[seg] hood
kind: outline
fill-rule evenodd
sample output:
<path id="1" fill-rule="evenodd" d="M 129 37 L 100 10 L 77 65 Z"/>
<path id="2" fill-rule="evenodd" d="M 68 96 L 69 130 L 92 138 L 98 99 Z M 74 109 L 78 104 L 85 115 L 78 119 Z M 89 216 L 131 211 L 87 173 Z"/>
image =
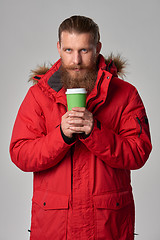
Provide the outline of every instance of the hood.
<path id="1" fill-rule="evenodd" d="M 113 76 L 117 76 L 121 78 L 123 78 L 127 75 L 125 75 L 125 71 L 127 63 L 127 60 L 123 58 L 120 54 L 116 55 L 116 56 L 112 53 L 107 57 L 105 58 L 106 68 L 106 70 L 110 72 Z M 29 81 L 30 81 L 34 84 L 36 84 L 40 78 L 48 72 L 53 65 L 54 64 L 49 63 L 48 66 L 45 62 L 43 65 L 38 65 L 33 71 L 32 69 L 29 77 Z"/>

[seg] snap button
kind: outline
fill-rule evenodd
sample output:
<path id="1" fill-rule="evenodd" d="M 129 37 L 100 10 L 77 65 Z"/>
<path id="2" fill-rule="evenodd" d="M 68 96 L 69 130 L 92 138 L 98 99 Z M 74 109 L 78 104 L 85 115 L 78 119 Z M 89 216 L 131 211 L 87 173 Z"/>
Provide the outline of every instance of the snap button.
<path id="1" fill-rule="evenodd" d="M 46 202 L 44 202 L 43 205 L 46 206 Z"/>
<path id="2" fill-rule="evenodd" d="M 107 79 L 111 78 L 109 77 L 108 75 Z"/>

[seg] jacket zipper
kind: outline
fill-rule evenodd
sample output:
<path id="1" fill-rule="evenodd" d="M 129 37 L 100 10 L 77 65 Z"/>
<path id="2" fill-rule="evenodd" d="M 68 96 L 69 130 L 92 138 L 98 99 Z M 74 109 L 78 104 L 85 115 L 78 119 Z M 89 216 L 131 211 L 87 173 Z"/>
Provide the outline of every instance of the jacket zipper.
<path id="1" fill-rule="evenodd" d="M 89 100 L 87 103 L 87 106 L 86 106 L 88 109 L 89 102 L 92 101 L 98 97 L 99 93 L 99 87 L 102 81 L 102 79 L 104 75 L 104 73 L 102 73 L 102 75 L 98 83 L 97 88 L 97 93 L 95 97 L 93 97 L 90 99 Z M 96 106 L 95 105 L 93 109 L 95 109 Z M 98 102 L 97 106 L 99 104 Z M 101 103 L 103 100 L 100 102 Z"/>
<path id="2" fill-rule="evenodd" d="M 71 192 L 70 205 L 72 209 L 73 199 L 73 159 L 74 145 L 73 145 L 70 150 L 71 154 Z"/>
<path id="3" fill-rule="evenodd" d="M 101 103 L 104 101 L 102 100 L 99 102 L 93 107 L 92 112 L 94 112 L 95 108 Z"/>

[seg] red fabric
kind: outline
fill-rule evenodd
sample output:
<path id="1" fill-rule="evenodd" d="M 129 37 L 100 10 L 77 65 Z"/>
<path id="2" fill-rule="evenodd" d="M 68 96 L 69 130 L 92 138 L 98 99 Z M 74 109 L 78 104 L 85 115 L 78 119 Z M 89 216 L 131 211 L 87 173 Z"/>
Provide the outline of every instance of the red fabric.
<path id="1" fill-rule="evenodd" d="M 152 148 L 150 140 L 149 128 L 146 118 L 146 113 L 141 99 L 136 89 L 130 84 L 117 78 L 116 76 L 105 70 L 105 66 L 104 58 L 100 56 L 100 67 L 95 87 L 87 98 L 87 107 L 94 115 L 94 127 L 92 132 L 89 137 L 85 139 L 79 134 L 75 141 L 70 145 L 64 142 L 60 129 L 61 117 L 66 111 L 66 103 L 65 90 L 62 88 L 58 93 L 48 86 L 47 81 L 61 65 L 60 60 L 41 78 L 37 84 L 30 88 L 19 110 L 14 127 L 10 147 L 11 159 L 18 167 L 24 171 L 34 172 L 34 182 L 32 206 L 31 240 L 48 240 L 53 239 L 55 240 L 66 239 L 70 240 L 77 239 L 89 240 L 87 239 L 128 240 L 134 239 L 134 204 L 130 182 L 130 170 L 141 168 L 145 163 Z"/>

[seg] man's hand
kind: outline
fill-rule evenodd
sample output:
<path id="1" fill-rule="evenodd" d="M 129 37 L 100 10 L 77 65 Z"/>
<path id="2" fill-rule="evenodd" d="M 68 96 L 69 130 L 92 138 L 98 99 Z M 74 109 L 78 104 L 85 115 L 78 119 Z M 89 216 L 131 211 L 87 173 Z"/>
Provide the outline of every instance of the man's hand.
<path id="1" fill-rule="evenodd" d="M 93 125 L 93 116 L 91 112 L 89 112 L 86 108 L 78 107 L 74 107 L 76 108 L 72 108 L 72 110 L 63 115 L 62 118 L 61 127 L 63 132 L 67 137 L 71 138 L 73 133 L 85 133 L 87 136 L 92 131 Z"/>

